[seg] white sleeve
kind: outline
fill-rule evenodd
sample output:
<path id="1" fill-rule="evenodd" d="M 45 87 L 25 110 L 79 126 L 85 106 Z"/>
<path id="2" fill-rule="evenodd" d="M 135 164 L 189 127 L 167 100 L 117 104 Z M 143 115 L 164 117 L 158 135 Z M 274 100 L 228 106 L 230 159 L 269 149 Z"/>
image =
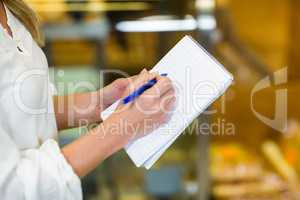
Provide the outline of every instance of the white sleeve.
<path id="1" fill-rule="evenodd" d="M 20 152 L 7 133 L 4 132 L 0 125 L 0 194 L 1 200 L 54 200 L 82 200 L 82 195 L 80 179 L 78 177 L 73 171 L 70 165 L 66 161 L 63 155 L 61 154 L 60 149 L 55 140 L 47 140 L 40 148 L 21 151 Z"/>

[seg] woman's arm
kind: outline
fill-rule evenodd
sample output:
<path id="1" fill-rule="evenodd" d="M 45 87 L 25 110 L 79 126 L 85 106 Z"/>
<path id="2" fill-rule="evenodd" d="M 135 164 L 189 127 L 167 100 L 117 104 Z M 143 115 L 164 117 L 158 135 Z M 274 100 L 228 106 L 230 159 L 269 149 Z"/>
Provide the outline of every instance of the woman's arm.
<path id="1" fill-rule="evenodd" d="M 68 145 L 67 145 L 61 150 L 66 159 L 72 167 L 75 172 L 79 177 L 83 177 L 94 169 L 105 159 L 121 149 L 128 143 L 131 137 L 131 134 L 124 132 L 124 128 L 118 125 L 118 123 L 111 121 L 105 121 L 96 128 L 92 130 L 87 134 Z M 117 126 L 114 128 L 109 128 L 114 124 Z"/>
<path id="2" fill-rule="evenodd" d="M 98 91 L 86 93 L 80 93 L 64 96 L 54 96 L 54 105 L 57 124 L 59 129 L 64 129 L 72 127 L 76 127 L 99 122 L 101 121 L 100 117 L 100 113 L 113 103 L 120 98 L 133 77 L 129 78 L 124 78 L 118 79 L 111 84 Z"/>
<path id="3" fill-rule="evenodd" d="M 63 129 L 85 125 L 92 123 L 101 121 L 100 116 L 101 109 L 102 105 L 99 101 L 98 95 L 99 96 L 98 92 L 93 92 L 89 93 L 81 93 L 64 96 L 54 96 L 54 103 L 55 113 L 58 129 Z M 89 106 L 91 109 L 87 110 Z"/>

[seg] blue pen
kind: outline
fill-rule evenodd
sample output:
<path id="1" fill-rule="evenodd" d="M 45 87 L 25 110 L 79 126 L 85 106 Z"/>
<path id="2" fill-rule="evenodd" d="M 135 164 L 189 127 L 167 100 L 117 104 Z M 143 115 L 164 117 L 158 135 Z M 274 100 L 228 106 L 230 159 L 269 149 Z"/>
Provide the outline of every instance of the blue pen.
<path id="1" fill-rule="evenodd" d="M 153 86 L 157 83 L 157 81 L 155 78 L 149 81 L 138 89 L 136 90 L 132 93 L 126 97 L 122 100 L 123 104 L 126 104 L 134 100 L 143 93 L 147 90 Z M 159 76 L 167 76 L 167 73 L 164 73 Z"/>

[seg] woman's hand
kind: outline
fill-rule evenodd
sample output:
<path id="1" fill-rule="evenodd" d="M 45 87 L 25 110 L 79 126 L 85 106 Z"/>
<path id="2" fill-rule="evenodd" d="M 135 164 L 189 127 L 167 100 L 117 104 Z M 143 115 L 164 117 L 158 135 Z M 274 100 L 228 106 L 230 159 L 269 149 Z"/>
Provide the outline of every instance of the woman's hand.
<path id="1" fill-rule="evenodd" d="M 168 121 L 169 115 L 172 110 L 173 106 L 175 102 L 175 95 L 174 88 L 170 79 L 166 77 L 163 77 L 155 73 L 150 73 L 145 70 L 133 80 L 129 87 L 127 87 L 123 97 L 128 95 L 133 91 L 140 87 L 150 80 L 156 78 L 157 82 L 153 87 L 147 90 L 140 96 L 132 102 L 125 105 L 120 104 L 115 112 L 108 119 L 103 122 L 103 127 L 113 128 L 120 127 L 120 132 L 126 135 L 128 139 L 142 136 L 150 132 L 158 127 L 162 124 Z M 109 130 L 105 130 L 106 134 L 109 134 Z"/>
<path id="2" fill-rule="evenodd" d="M 114 81 L 113 82 L 102 89 L 99 90 L 98 93 L 99 98 L 102 105 L 101 110 L 101 112 L 123 96 L 127 87 L 129 86 L 130 82 L 132 82 L 134 80 L 135 76 L 127 78 L 120 78 Z"/>

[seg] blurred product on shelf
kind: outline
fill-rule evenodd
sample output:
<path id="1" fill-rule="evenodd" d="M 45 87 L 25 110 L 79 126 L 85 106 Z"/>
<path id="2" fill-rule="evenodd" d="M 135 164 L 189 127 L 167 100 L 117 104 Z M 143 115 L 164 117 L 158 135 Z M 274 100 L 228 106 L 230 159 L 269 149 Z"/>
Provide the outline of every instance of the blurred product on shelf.
<path id="1" fill-rule="evenodd" d="M 291 199 L 296 199 L 296 200 L 300 199 L 300 186 L 299 177 L 296 171 L 293 166 L 288 163 L 284 157 L 282 152 L 280 148 L 275 142 L 271 141 L 268 141 L 263 144 L 262 149 L 264 154 L 272 166 L 283 179 L 287 182 L 288 190 L 290 191 L 291 195 Z"/>
<path id="2" fill-rule="evenodd" d="M 288 163 L 287 162 L 283 156 L 282 152 L 278 145 L 275 142 L 271 141 L 267 141 L 263 144 L 262 148 L 263 152 L 267 159 L 271 164 L 280 176 L 286 180 L 294 183 L 299 182 L 299 179 L 297 174 L 293 167 Z"/>
<path id="3" fill-rule="evenodd" d="M 299 121 L 295 120 L 291 120 L 289 123 L 288 129 L 285 135 L 284 134 L 281 140 L 281 145 L 283 149 L 283 153 L 285 158 L 289 164 L 295 168 L 298 174 L 300 174 L 300 130 L 300 126 Z"/>
<path id="4" fill-rule="evenodd" d="M 274 199 L 278 199 L 278 197 L 282 197 L 287 195 L 286 190 L 287 192 L 287 186 L 277 175 L 273 174 L 267 174 L 260 177 L 260 180 L 247 182 L 225 183 L 216 185 L 213 189 L 213 192 L 216 197 L 222 199 L 254 199 Z"/>
<path id="5" fill-rule="evenodd" d="M 212 145 L 211 150 L 211 169 L 212 177 L 214 181 L 219 182 L 228 181 L 226 182 L 235 181 L 239 181 L 244 180 L 251 181 L 258 180 L 261 176 L 263 174 L 263 170 L 261 164 L 257 160 L 257 158 L 251 155 L 247 152 L 238 144 L 232 143 L 222 145 L 218 144 Z"/>
<path id="6" fill-rule="evenodd" d="M 291 186 L 289 181 L 282 175 L 285 171 L 284 170 L 281 174 L 278 169 L 286 169 L 286 166 L 282 167 L 274 167 L 270 169 L 266 166 L 263 159 L 256 154 L 250 154 L 251 151 L 236 143 L 230 143 L 226 144 L 214 144 L 211 148 L 211 173 L 213 184 L 212 190 L 213 196 L 217 199 L 223 199 L 234 200 L 239 199 L 248 200 L 261 200 L 290 199 L 297 199 L 295 196 L 295 187 Z M 267 142 L 262 147 L 268 159 L 273 163 L 279 162 L 281 166 L 284 161 L 278 159 L 279 155 L 278 150 L 274 150 L 275 143 Z M 274 172 L 274 168 L 277 170 Z"/>

